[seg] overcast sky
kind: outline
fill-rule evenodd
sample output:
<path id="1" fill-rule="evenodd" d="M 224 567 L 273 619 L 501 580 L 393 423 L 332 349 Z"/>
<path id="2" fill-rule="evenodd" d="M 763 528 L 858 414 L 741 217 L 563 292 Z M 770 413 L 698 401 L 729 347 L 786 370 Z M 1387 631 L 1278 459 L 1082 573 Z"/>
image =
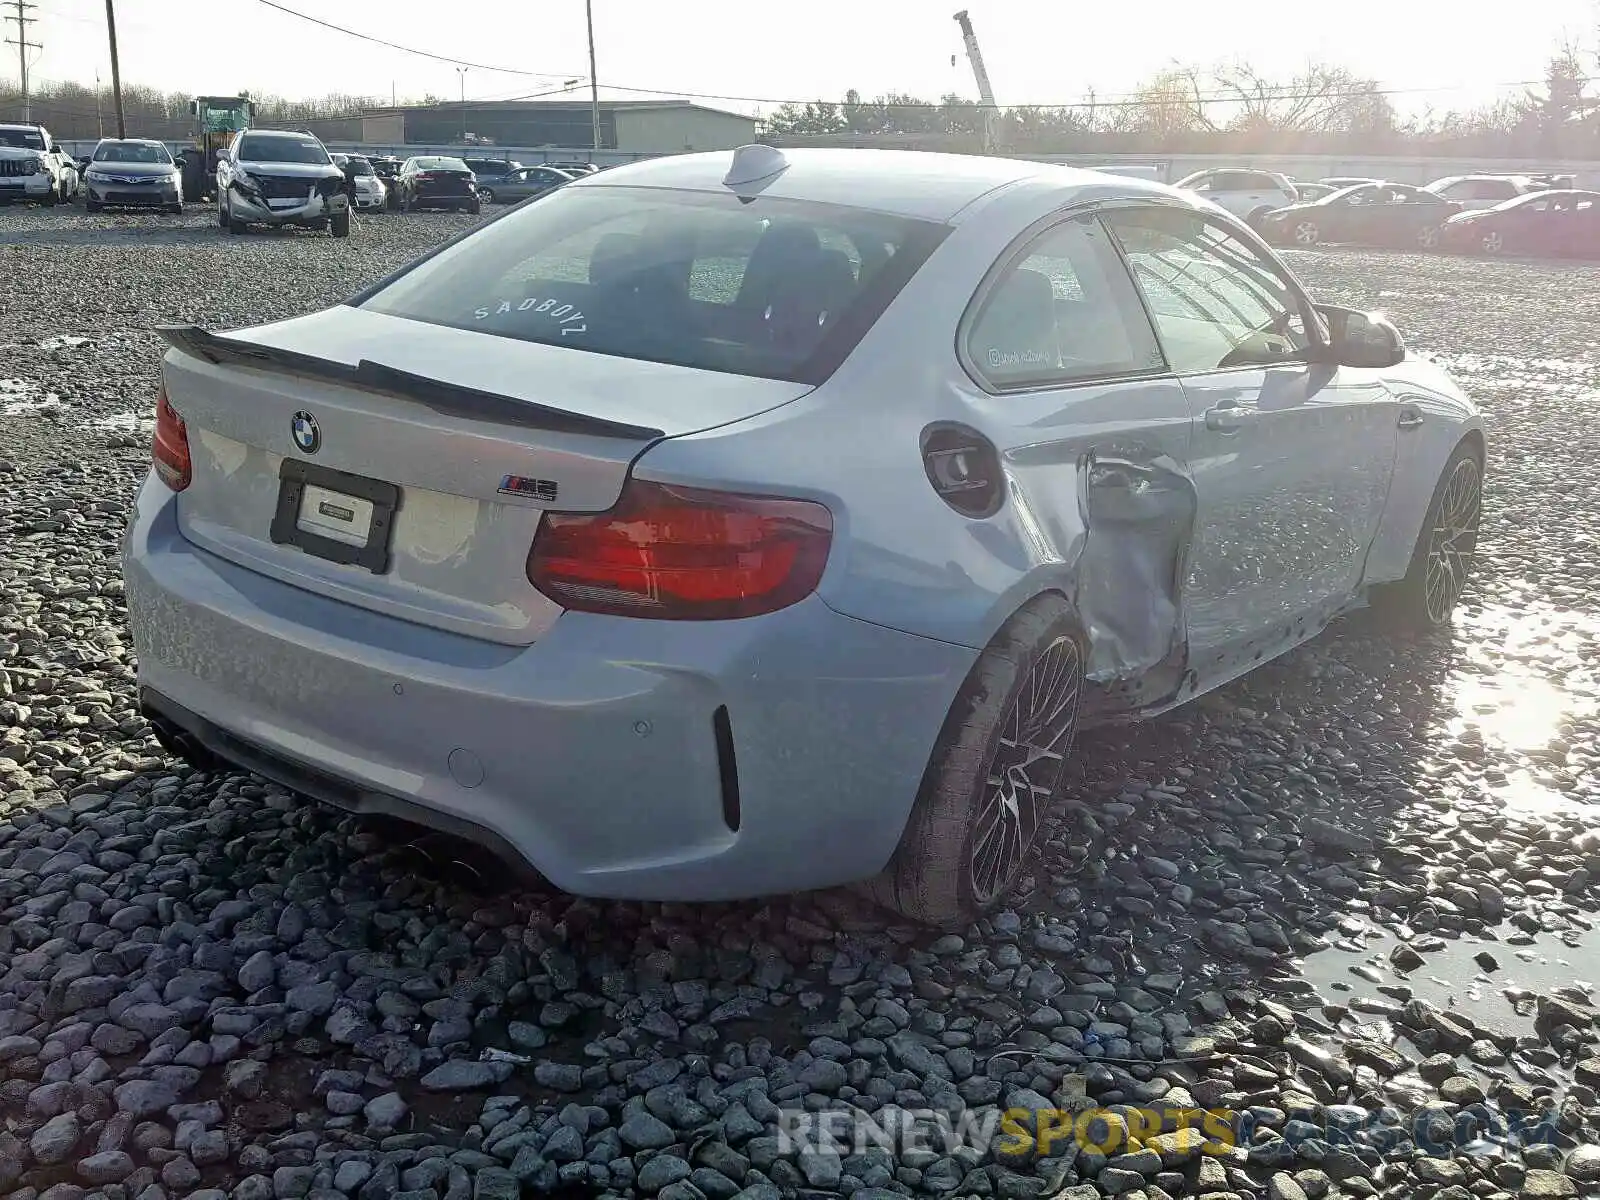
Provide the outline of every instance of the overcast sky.
<path id="1" fill-rule="evenodd" d="M 837 98 L 851 86 L 869 96 L 893 90 L 934 98 L 948 91 L 977 95 L 952 13 L 961 2 L 969 7 L 1000 105 L 1078 103 L 1092 87 L 1102 99 L 1124 94 L 1174 60 L 1200 66 L 1241 58 L 1269 75 L 1288 77 L 1313 54 L 1383 83 L 1402 112 L 1476 105 L 1511 90 L 1495 86 L 1540 78 L 1554 47 L 1565 37 L 1580 41 L 1593 74 L 1600 0 L 1531 0 L 1474 6 L 1434 0 L 1346 0 L 1330 5 L 1291 0 L 1118 0 L 803 0 L 789 5 L 743 0 L 593 0 L 600 81 L 612 87 L 723 94 L 704 103 L 749 112 L 758 100 Z M 275 10 L 259 0 L 116 0 L 123 79 L 191 93 L 265 92 L 297 97 L 339 93 L 417 98 L 428 92 L 455 99 L 462 83 L 453 65 L 363 42 Z M 467 98 L 508 98 L 541 91 L 588 72 L 583 0 L 281 0 L 284 6 L 410 47 L 477 64 L 465 76 Z M 103 0 L 37 0 L 33 75 L 41 79 L 110 80 Z M 15 79 L 14 48 L 0 45 L 0 71 Z M 650 91 L 608 92 L 607 97 L 662 98 Z M 487 65 L 542 74 L 522 75 L 486 70 Z"/>

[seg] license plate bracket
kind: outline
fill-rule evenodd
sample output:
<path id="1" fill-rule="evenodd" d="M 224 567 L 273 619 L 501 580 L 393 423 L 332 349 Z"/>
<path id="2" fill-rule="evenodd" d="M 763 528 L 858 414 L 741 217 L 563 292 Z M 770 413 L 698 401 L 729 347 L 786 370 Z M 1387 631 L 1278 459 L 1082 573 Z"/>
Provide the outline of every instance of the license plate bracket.
<path id="1" fill-rule="evenodd" d="M 272 543 L 295 546 L 307 554 L 343 565 L 359 566 L 375 574 L 386 574 L 390 564 L 390 548 L 394 516 L 401 502 L 399 486 L 296 459 L 284 459 L 280 469 L 280 489 L 270 531 Z M 363 502 L 362 511 L 370 504 L 370 516 L 365 539 L 358 544 L 326 536 L 304 527 L 303 509 L 308 493 L 327 514 L 327 493 Z"/>

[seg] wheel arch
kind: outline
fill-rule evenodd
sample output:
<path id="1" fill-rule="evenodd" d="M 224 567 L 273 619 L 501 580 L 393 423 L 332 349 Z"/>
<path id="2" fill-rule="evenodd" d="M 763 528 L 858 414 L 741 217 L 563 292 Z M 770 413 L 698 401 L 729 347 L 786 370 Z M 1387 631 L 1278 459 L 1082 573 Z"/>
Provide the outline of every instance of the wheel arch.
<path id="1" fill-rule="evenodd" d="M 1480 418 L 1476 417 L 1398 455 L 1382 525 L 1369 553 L 1363 579 L 1364 587 L 1397 581 L 1406 575 L 1423 532 L 1428 509 L 1447 464 L 1463 446 L 1469 448 L 1483 468 L 1486 464 L 1487 444 Z"/>

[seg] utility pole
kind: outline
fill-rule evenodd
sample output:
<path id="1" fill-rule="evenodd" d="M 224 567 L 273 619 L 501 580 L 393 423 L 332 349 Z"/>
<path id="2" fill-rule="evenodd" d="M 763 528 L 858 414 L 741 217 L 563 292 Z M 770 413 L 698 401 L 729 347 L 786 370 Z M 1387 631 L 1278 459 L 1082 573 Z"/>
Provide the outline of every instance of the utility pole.
<path id="1" fill-rule="evenodd" d="M 592 0 L 585 0 L 591 85 L 591 110 L 593 149 L 597 156 L 601 146 L 601 133 L 594 31 L 592 13 Z"/>
<path id="2" fill-rule="evenodd" d="M 113 95 L 118 139 L 126 138 L 123 103 L 120 85 L 120 74 L 114 10 L 114 0 L 106 0 L 106 10 L 113 85 Z"/>
<path id="3" fill-rule="evenodd" d="M 462 145 L 467 144 L 467 115 L 464 86 L 465 78 L 469 68 L 462 66 L 456 68 L 460 82 L 461 112 L 462 126 Z"/>
<path id="4" fill-rule="evenodd" d="M 103 138 L 104 134 L 101 78 L 96 70 L 96 87 L 95 92 L 97 120 L 97 137 Z"/>
<path id="5" fill-rule="evenodd" d="M 28 41 L 28 26 L 36 22 L 37 18 L 26 15 L 37 6 L 21 0 L 0 0 L 0 4 L 14 11 L 6 14 L 6 19 L 16 23 L 18 36 L 14 39 L 7 38 L 7 43 L 18 46 L 20 86 L 22 103 L 22 123 L 31 124 L 31 107 L 28 76 L 28 51 L 42 49 L 42 44 Z"/>

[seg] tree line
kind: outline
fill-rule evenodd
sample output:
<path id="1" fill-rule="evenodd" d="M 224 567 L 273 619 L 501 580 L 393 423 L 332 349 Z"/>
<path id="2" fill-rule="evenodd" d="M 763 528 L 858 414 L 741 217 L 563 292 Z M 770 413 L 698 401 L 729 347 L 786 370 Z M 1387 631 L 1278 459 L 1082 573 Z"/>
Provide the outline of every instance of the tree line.
<path id="1" fill-rule="evenodd" d="M 1173 65 L 1155 74 L 1128 96 L 1057 107 L 1014 106 L 992 115 L 991 149 L 1040 153 L 1401 153 L 1520 158 L 1600 158 L 1600 104 L 1580 51 L 1566 44 L 1551 56 L 1543 85 L 1473 111 L 1399 115 L 1389 92 L 1341 67 L 1315 63 L 1287 79 L 1273 79 L 1243 63 L 1204 70 Z M 892 91 L 869 100 L 853 89 L 840 100 L 784 104 L 761 119 L 761 137 L 772 142 L 834 141 L 979 149 L 987 117 L 979 103 L 951 92 L 935 101 Z M 116 132 L 110 88 L 55 81 L 33 89 L 30 117 L 64 139 L 89 139 Z M 191 135 L 190 95 L 132 83 L 122 89 L 128 133 L 177 140 Z M 314 100 L 253 95 L 259 125 L 284 125 L 354 117 L 393 108 L 388 98 L 331 94 Z M 21 96 L 15 84 L 0 81 L 0 122 L 21 120 Z M 412 106 L 449 107 L 452 102 L 429 94 Z"/>
<path id="2" fill-rule="evenodd" d="M 1127 97 L 1057 107 L 1015 106 L 994 113 L 991 146 L 999 151 L 1137 153 L 1409 153 L 1498 157 L 1600 158 L 1600 105 L 1578 49 L 1564 45 L 1550 60 L 1543 85 L 1471 111 L 1423 112 L 1402 117 L 1384 88 L 1341 67 L 1315 63 L 1288 79 L 1272 79 L 1242 63 L 1208 70 L 1175 66 L 1159 71 Z M 762 122 L 766 140 L 789 144 L 815 140 L 859 144 L 872 139 L 958 149 L 976 148 L 988 114 L 976 102 L 952 92 L 935 101 L 893 92 L 869 100 L 853 89 L 839 102 L 820 100 L 782 105 Z"/>

